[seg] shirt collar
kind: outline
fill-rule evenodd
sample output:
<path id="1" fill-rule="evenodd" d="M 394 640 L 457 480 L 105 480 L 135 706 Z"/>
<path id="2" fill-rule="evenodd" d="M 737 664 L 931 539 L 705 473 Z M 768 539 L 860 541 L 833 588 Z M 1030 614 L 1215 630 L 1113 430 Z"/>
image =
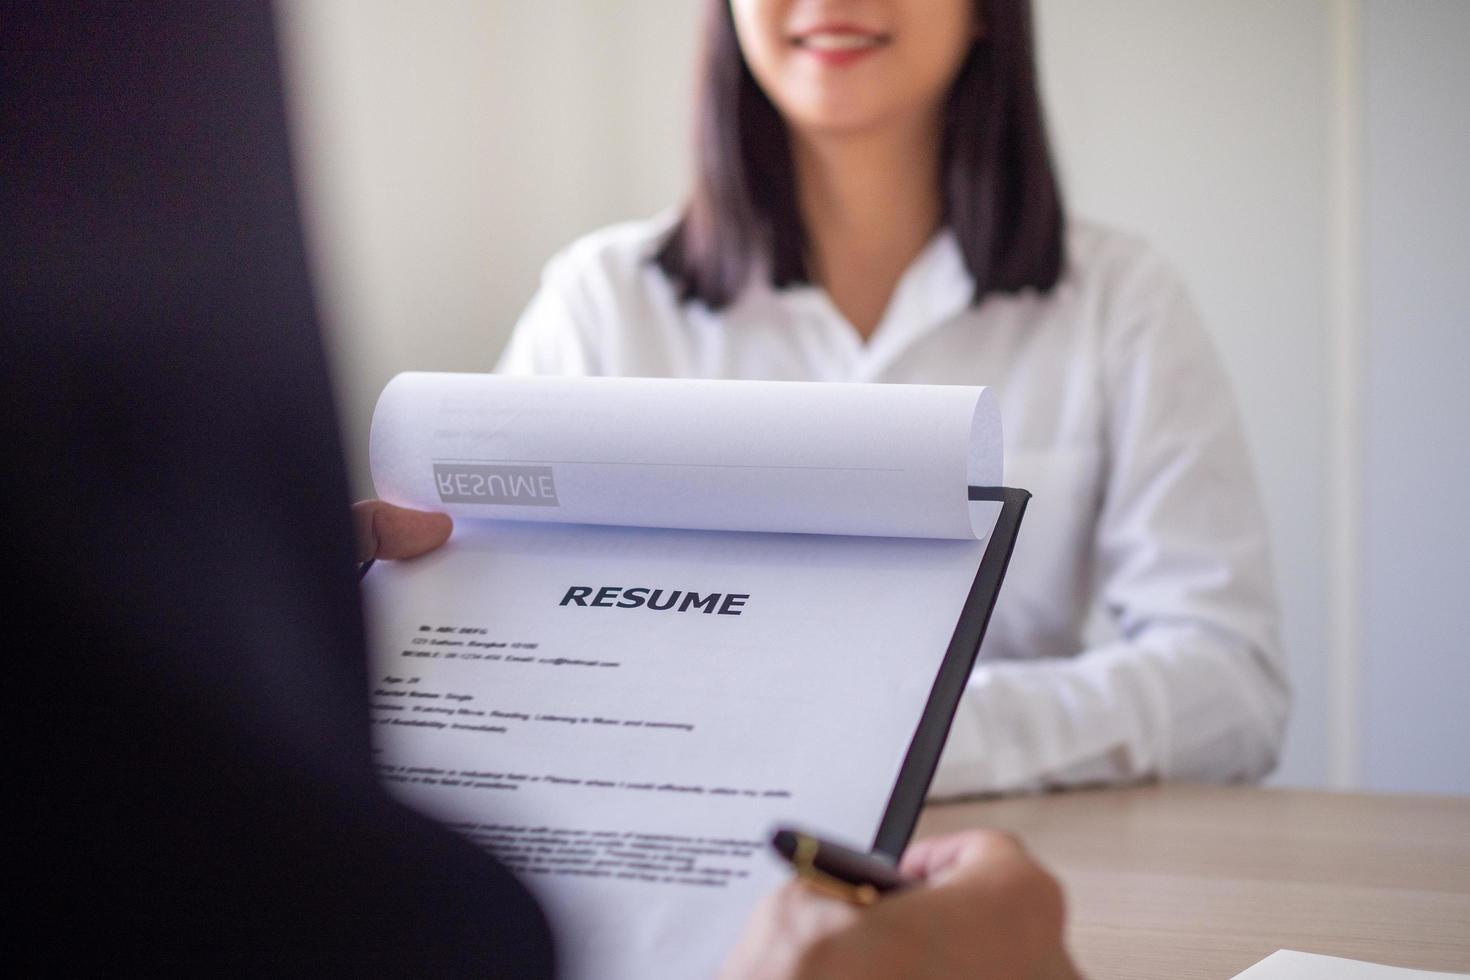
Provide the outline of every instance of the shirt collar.
<path id="1" fill-rule="evenodd" d="M 954 232 L 946 225 L 936 233 L 901 276 L 882 318 L 866 344 L 842 316 L 823 289 L 813 285 L 790 287 L 778 290 L 771 286 L 769 260 L 763 257 L 755 265 L 742 298 L 756 309 L 768 303 L 799 311 L 823 323 L 830 340 L 851 357 L 853 380 L 871 379 L 914 344 L 968 306 L 975 287 Z"/>
<path id="2" fill-rule="evenodd" d="M 896 359 L 907 349 L 968 306 L 974 292 L 974 282 L 968 271 L 956 235 L 945 225 L 929 242 L 901 277 L 879 325 L 868 340 L 863 373 L 871 376 Z"/>

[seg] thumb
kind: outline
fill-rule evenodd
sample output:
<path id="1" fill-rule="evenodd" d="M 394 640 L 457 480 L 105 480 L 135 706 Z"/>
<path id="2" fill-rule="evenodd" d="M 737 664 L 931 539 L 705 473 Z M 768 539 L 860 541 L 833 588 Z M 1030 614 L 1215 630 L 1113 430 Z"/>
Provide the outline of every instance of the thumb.
<path id="1" fill-rule="evenodd" d="M 352 508 L 358 560 L 385 559 L 391 560 L 411 558 L 436 549 L 449 538 L 453 525 L 451 518 L 445 514 L 407 509 L 377 499 L 355 503 Z"/>

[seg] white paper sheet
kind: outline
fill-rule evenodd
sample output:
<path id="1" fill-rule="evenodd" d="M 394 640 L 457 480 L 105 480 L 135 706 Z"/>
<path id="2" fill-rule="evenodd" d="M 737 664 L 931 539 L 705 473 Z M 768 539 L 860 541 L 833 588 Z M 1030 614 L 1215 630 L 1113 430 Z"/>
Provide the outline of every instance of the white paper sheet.
<path id="1" fill-rule="evenodd" d="M 765 851 L 764 840 L 777 823 L 795 821 L 864 848 L 871 844 L 984 547 L 975 540 L 889 539 L 487 523 L 460 528 L 446 548 L 417 562 L 379 565 L 365 579 L 379 639 L 373 698 L 379 760 L 390 789 L 490 846 L 536 890 L 556 926 L 569 977 L 683 978 L 711 975 L 760 896 L 787 874 Z M 736 873 L 721 886 L 616 876 L 640 868 L 576 864 L 560 875 L 554 862 L 571 843 L 589 845 L 595 834 L 612 834 L 624 852 L 646 845 L 663 861 L 661 846 L 724 850 L 699 861 Z M 558 604 L 575 585 L 638 587 L 707 594 L 743 595 L 738 614 Z M 547 863 L 534 872 L 509 847 L 548 847 Z M 545 828 L 535 844 L 518 831 L 499 841 L 478 826 Z M 712 841 L 744 841 L 742 858 Z"/>
<path id="2" fill-rule="evenodd" d="M 372 698 L 377 763 L 388 788 L 496 853 L 537 893 L 554 924 L 566 977 L 649 980 L 711 976 L 759 899 L 787 876 L 764 842 L 777 823 L 800 824 L 862 848 L 871 845 L 978 568 L 998 505 L 970 508 L 965 486 L 1000 483 L 999 419 L 983 389 L 752 383 L 510 379 L 409 374 L 391 383 L 375 415 L 371 461 L 382 497 L 457 513 L 456 533 L 444 548 L 418 561 L 378 564 L 364 579 L 375 649 Z M 547 467 L 511 485 L 508 467 Z"/>
<path id="3" fill-rule="evenodd" d="M 371 432 L 371 465 L 378 494 L 391 502 L 474 517 L 632 526 L 973 539 L 993 524 L 995 505 L 969 506 L 965 487 L 1001 485 L 1001 430 L 994 394 L 976 387 L 604 378 L 527 378 L 464 374 L 406 373 L 392 380 L 378 401 Z"/>
<path id="4" fill-rule="evenodd" d="M 1462 980 L 1470 974 L 1423 971 L 1288 950 L 1280 950 L 1236 976 L 1233 980 Z"/>

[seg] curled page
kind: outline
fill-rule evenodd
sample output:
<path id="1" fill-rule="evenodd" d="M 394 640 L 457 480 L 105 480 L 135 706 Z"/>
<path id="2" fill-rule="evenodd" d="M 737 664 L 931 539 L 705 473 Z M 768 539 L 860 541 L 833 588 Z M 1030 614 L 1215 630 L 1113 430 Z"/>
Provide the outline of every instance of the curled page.
<path id="1" fill-rule="evenodd" d="M 1002 481 L 1001 427 L 996 397 L 982 387 L 660 379 L 523 377 L 446 373 L 405 373 L 393 378 L 379 398 L 372 424 L 370 458 L 377 493 L 392 503 L 467 517 L 623 526 L 975 540 L 989 534 L 997 505 L 969 503 L 968 487 L 999 487 Z"/>

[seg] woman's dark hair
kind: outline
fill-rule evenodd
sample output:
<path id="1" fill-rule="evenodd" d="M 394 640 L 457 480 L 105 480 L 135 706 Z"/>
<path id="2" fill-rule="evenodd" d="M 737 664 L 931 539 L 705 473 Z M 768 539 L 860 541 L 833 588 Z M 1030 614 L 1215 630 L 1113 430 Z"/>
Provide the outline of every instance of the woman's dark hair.
<path id="1" fill-rule="evenodd" d="M 975 287 L 973 304 L 992 292 L 1049 291 L 1061 275 L 1064 259 L 1062 199 L 1048 148 L 1034 60 L 1029 0 L 975 0 L 984 32 L 972 45 L 950 90 L 943 123 L 942 166 L 943 220 L 953 229 Z M 800 217 L 790 143 L 784 121 L 755 80 L 740 51 L 728 0 L 710 0 L 697 96 L 694 189 L 683 215 L 653 259 L 677 286 L 682 300 L 700 300 L 713 310 L 727 306 L 747 283 L 758 255 L 770 256 L 772 284 L 778 288 L 808 282 L 806 233 Z"/>

